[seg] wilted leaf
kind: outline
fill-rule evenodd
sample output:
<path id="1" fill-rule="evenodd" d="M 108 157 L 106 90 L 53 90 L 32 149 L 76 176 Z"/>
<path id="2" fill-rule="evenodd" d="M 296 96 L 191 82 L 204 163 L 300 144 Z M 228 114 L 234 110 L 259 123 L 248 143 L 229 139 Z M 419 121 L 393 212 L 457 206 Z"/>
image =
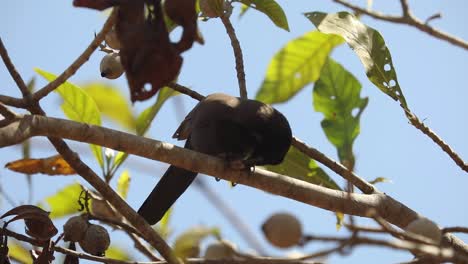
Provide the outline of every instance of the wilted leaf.
<path id="1" fill-rule="evenodd" d="M 82 88 L 87 94 L 91 96 L 96 103 L 101 113 L 124 127 L 131 130 L 135 129 L 135 119 L 130 105 L 125 97 L 122 93 L 117 87 L 104 83 L 94 82 L 83 85 L 82 84 Z"/>
<path id="2" fill-rule="evenodd" d="M 320 75 L 321 69 L 328 57 L 331 50 L 343 41 L 339 36 L 329 35 L 317 31 L 313 31 L 291 41 L 278 52 L 275 55 L 269 64 L 265 78 L 255 98 L 269 104 L 287 101 L 307 85 L 317 80 Z"/>
<path id="3" fill-rule="evenodd" d="M 128 171 L 129 170 L 124 170 L 120 176 L 118 180 L 117 187 L 117 191 L 120 195 L 122 198 L 126 199 L 128 193 L 130 181 L 130 175 Z"/>
<path id="4" fill-rule="evenodd" d="M 178 94 L 176 91 L 167 87 L 164 87 L 159 91 L 157 99 L 155 103 L 151 106 L 143 111 L 138 117 L 136 123 L 136 127 L 137 135 L 144 135 L 164 103 L 171 97 Z"/>
<path id="5" fill-rule="evenodd" d="M 26 227 L 27 227 L 26 232 L 29 235 L 37 239 L 42 240 L 48 240 L 52 237 L 57 234 L 58 231 L 54 225 L 49 217 L 49 212 L 46 211 L 36 206 L 30 205 L 23 205 L 14 208 L 3 214 L 0 218 L 3 218 L 14 215 L 15 216 L 6 223 L 13 222 L 19 220 L 24 220 Z"/>
<path id="6" fill-rule="evenodd" d="M 79 87 L 69 82 L 65 82 L 55 90 L 61 97 L 64 101 L 61 107 L 66 116 L 72 120 L 93 125 L 101 125 L 101 119 L 99 110 L 96 104 L 90 96 Z M 102 147 L 90 144 L 92 151 L 101 167 L 103 166 L 103 162 Z M 56 79 L 58 76 L 40 69 L 36 67 L 35 71 L 50 82 Z"/>
<path id="7" fill-rule="evenodd" d="M 186 231 L 177 237 L 174 243 L 173 248 L 175 255 L 183 259 L 191 257 L 196 257 L 199 255 L 200 245 L 201 241 L 205 238 L 209 236 L 214 236 L 219 237 L 219 230 L 216 228 L 208 228 L 200 226 L 201 227 L 197 227 L 191 228 Z"/>
<path id="8" fill-rule="evenodd" d="M 399 100 L 403 107 L 407 108 L 406 101 L 399 85 L 389 49 L 386 45 L 384 39 L 378 31 L 364 24 L 353 15 L 346 12 L 341 12 L 333 14 L 329 14 L 320 12 L 311 12 L 304 14 L 320 31 L 329 34 L 334 34 L 339 35 L 344 38 L 349 45 L 356 53 L 365 67 L 368 78 L 382 91 L 391 97 L 395 100 Z"/>
<path id="9" fill-rule="evenodd" d="M 247 6 L 255 9 L 263 13 L 268 16 L 273 23 L 277 26 L 289 32 L 289 27 L 288 23 L 287 18 L 283 10 L 279 4 L 273 0 L 235 0 Z M 244 6 L 241 15 L 245 12 Z"/>
<path id="10" fill-rule="evenodd" d="M 371 181 L 368 182 L 371 184 L 381 183 L 388 182 L 392 182 L 391 180 L 384 177 L 377 177 L 377 178 Z"/>
<path id="11" fill-rule="evenodd" d="M 347 71 L 339 64 L 330 58 L 324 66 L 319 80 L 315 84 L 313 92 L 313 100 L 315 110 L 324 114 L 324 119 L 321 123 L 323 129 L 328 139 L 337 149 L 340 161 L 345 164 L 348 168 L 353 169 L 354 163 L 353 144 L 360 131 L 359 121 L 360 117 L 368 102 L 368 98 L 360 98 L 361 85 L 353 75 Z"/>
<path id="12" fill-rule="evenodd" d="M 50 218 L 57 218 L 65 216 L 72 214 L 77 213 L 79 208 L 78 201 L 81 193 L 83 189 L 81 185 L 77 183 L 75 183 L 65 187 L 61 189 L 55 194 L 44 199 L 51 211 Z"/>
<path id="13" fill-rule="evenodd" d="M 106 250 L 105 254 L 106 258 L 115 259 L 119 260 L 128 261 L 132 260 L 131 256 L 129 254 L 125 249 L 115 246 L 111 246 Z"/>
<path id="14" fill-rule="evenodd" d="M 311 183 L 323 186 L 328 188 L 340 190 L 339 186 L 317 165 L 315 161 L 304 154 L 298 150 L 294 147 L 291 147 L 282 163 L 278 165 L 271 165 L 263 166 L 269 170 L 278 173 L 291 176 L 291 177 Z"/>
<path id="15" fill-rule="evenodd" d="M 33 263 L 28 250 L 20 244 L 13 242 L 12 243 L 10 239 L 8 244 L 9 252 L 8 256 L 9 255 L 11 259 L 23 264 L 31 264 Z"/>
<path id="16" fill-rule="evenodd" d="M 77 174 L 62 157 L 61 155 L 55 155 L 47 158 L 37 159 L 22 159 L 7 163 L 5 167 L 11 170 L 22 173 L 27 174 L 41 173 L 51 175 L 66 175 Z"/>

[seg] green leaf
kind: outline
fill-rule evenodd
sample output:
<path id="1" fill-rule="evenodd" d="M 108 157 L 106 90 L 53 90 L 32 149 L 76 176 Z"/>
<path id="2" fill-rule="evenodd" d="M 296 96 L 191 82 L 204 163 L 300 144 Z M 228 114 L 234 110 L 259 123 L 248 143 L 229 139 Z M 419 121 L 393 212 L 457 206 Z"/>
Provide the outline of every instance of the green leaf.
<path id="1" fill-rule="evenodd" d="M 106 258 L 115 259 L 125 261 L 131 261 L 132 259 L 130 255 L 127 251 L 120 247 L 114 246 L 110 246 L 105 252 L 105 254 Z"/>
<path id="2" fill-rule="evenodd" d="M 135 119 L 133 114 L 132 109 L 128 101 L 122 93 L 117 87 L 107 84 L 99 82 L 87 83 L 89 84 L 82 85 L 82 89 L 89 95 L 91 96 L 96 103 L 101 113 L 113 121 L 114 121 L 126 128 L 131 130 L 135 129 Z"/>
<path id="3" fill-rule="evenodd" d="M 33 263 L 32 259 L 28 250 L 20 244 L 17 243 L 10 240 L 8 244 L 8 254 L 11 259 L 16 261 L 19 263 L 27 264 L 31 264 Z"/>
<path id="4" fill-rule="evenodd" d="M 218 238 L 220 237 L 218 228 L 209 228 L 200 226 L 198 227 L 190 228 L 177 237 L 174 243 L 173 248 L 175 255 L 183 259 L 190 257 L 197 257 L 199 253 L 200 245 L 201 241 L 205 238 L 209 236 L 214 236 Z"/>
<path id="5" fill-rule="evenodd" d="M 315 110 L 324 114 L 324 119 L 321 123 L 323 129 L 329 141 L 337 148 L 340 161 L 345 164 L 348 168 L 353 169 L 354 165 L 353 143 L 360 131 L 359 121 L 360 117 L 368 102 L 368 98 L 360 98 L 361 85 L 353 75 L 347 71 L 339 64 L 330 58 L 322 69 L 321 77 L 315 84 L 313 92 L 313 102 Z"/>
<path id="6" fill-rule="evenodd" d="M 131 178 L 129 173 L 128 170 L 124 170 L 120 176 L 117 183 L 117 191 L 122 198 L 126 199 L 127 197 L 128 192 Z"/>
<path id="7" fill-rule="evenodd" d="M 61 189 L 55 194 L 46 198 L 45 197 L 45 201 L 48 205 L 48 210 L 51 210 L 50 218 L 58 218 L 76 213 L 78 212 L 79 207 L 78 203 L 79 197 L 83 189 L 81 185 L 77 183 L 75 183 L 65 187 Z M 42 202 L 40 205 L 44 204 Z"/>
<path id="8" fill-rule="evenodd" d="M 263 13 L 268 16 L 273 23 L 277 26 L 289 32 L 289 27 L 286 15 L 280 5 L 273 0 L 234 0 L 241 3 L 247 6 L 255 9 Z"/>
<path id="9" fill-rule="evenodd" d="M 294 178 L 318 185 L 320 185 L 328 188 L 340 190 L 340 187 L 319 167 L 315 161 L 295 148 L 296 147 L 291 147 L 282 163 L 278 165 L 268 165 L 264 167 L 268 170 L 285 175 L 288 175 Z"/>
<path id="10" fill-rule="evenodd" d="M 344 214 L 340 212 L 335 212 L 336 220 L 336 224 L 335 224 L 337 231 L 340 230 L 343 224 L 344 220 Z"/>
<path id="11" fill-rule="evenodd" d="M 65 115 L 72 120 L 79 122 L 95 125 L 101 125 L 101 119 L 99 110 L 96 104 L 88 94 L 79 87 L 69 82 L 65 82 L 55 90 L 62 98 L 64 102 L 61 107 Z M 90 145 L 93 153 L 101 167 L 104 165 L 103 160 L 102 148 L 95 145 Z M 35 67 L 36 72 L 50 82 L 56 79 L 58 76 Z"/>
<path id="12" fill-rule="evenodd" d="M 178 94 L 176 91 L 167 87 L 164 87 L 159 91 L 157 99 L 155 103 L 151 106 L 143 111 L 138 117 L 136 123 L 136 131 L 138 135 L 144 135 L 149 128 L 152 122 L 163 105 L 170 97 Z"/>
<path id="13" fill-rule="evenodd" d="M 287 101 L 307 85 L 315 81 L 319 78 L 321 69 L 333 48 L 342 43 L 341 37 L 337 36 L 324 34 L 317 31 L 313 31 L 307 33 L 300 37 L 291 41 L 278 52 L 269 63 L 265 78 L 255 98 L 266 103 L 277 103 Z"/>
<path id="14" fill-rule="evenodd" d="M 376 178 L 373 180 L 368 182 L 371 184 L 382 183 L 388 182 L 391 183 L 392 181 L 390 179 L 383 177 L 378 177 Z"/>
<path id="15" fill-rule="evenodd" d="M 353 15 L 346 12 L 341 12 L 333 14 L 329 14 L 320 12 L 311 12 L 304 15 L 316 26 L 319 31 L 329 34 L 341 35 L 358 56 L 365 67 L 367 76 L 372 83 L 385 93 L 395 100 L 399 100 L 403 107 L 407 109 L 407 104 L 397 79 L 396 71 L 393 64 L 390 52 L 381 34 L 376 30 L 364 24 Z"/>
<path id="16" fill-rule="evenodd" d="M 173 208 L 172 207 L 168 210 L 167 210 L 163 217 L 156 227 L 157 232 L 161 235 L 161 237 L 167 240 L 170 235 L 172 231 L 169 225 L 172 212 Z"/>

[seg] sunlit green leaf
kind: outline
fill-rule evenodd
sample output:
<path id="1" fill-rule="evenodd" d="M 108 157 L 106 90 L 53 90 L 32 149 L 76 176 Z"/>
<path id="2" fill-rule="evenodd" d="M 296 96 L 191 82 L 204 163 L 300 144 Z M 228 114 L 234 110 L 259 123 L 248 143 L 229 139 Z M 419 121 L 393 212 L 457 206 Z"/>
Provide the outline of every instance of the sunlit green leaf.
<path id="1" fill-rule="evenodd" d="M 11 259 L 24 264 L 31 264 L 33 263 L 32 259 L 28 250 L 20 244 L 13 242 L 10 240 L 8 244 L 8 254 Z"/>
<path id="2" fill-rule="evenodd" d="M 289 27 L 286 15 L 280 5 L 273 0 L 234 0 L 240 2 L 247 6 L 255 9 L 263 13 L 269 17 L 275 25 L 289 32 Z"/>
<path id="3" fill-rule="evenodd" d="M 170 236 L 172 231 L 169 225 L 171 216 L 172 214 L 173 209 L 172 207 L 168 210 L 167 210 L 163 217 L 159 222 L 157 226 L 155 226 L 155 227 L 157 231 L 161 236 L 162 237 L 167 240 L 169 236 Z"/>
<path id="4" fill-rule="evenodd" d="M 69 82 L 65 82 L 55 90 L 63 99 L 63 103 L 61 107 L 66 116 L 72 120 L 93 125 L 101 125 L 101 119 L 99 110 L 95 102 L 87 93 L 77 86 Z M 90 145 L 93 153 L 101 167 L 103 166 L 103 161 L 102 148 L 95 145 Z M 56 79 L 58 76 L 35 67 L 36 72 L 50 82 Z"/>
<path id="5" fill-rule="evenodd" d="M 133 115 L 132 110 L 127 98 L 122 94 L 121 90 L 114 86 L 105 83 L 99 82 L 93 82 L 81 86 L 84 91 L 94 99 L 101 113 L 124 127 L 128 129 L 135 129 L 135 119 Z"/>
<path id="6" fill-rule="evenodd" d="M 382 183 L 387 182 L 391 183 L 392 181 L 390 179 L 383 177 L 378 177 L 373 180 L 369 181 L 370 184 Z"/>
<path id="7" fill-rule="evenodd" d="M 364 24 L 353 15 L 346 12 L 342 12 L 329 14 L 320 12 L 312 12 L 304 14 L 320 31 L 329 34 L 341 35 L 358 56 L 365 67 L 368 78 L 382 91 L 395 100 L 399 100 L 403 107 L 407 108 L 407 104 L 397 79 L 396 71 L 393 64 L 390 52 L 381 34 L 376 30 Z"/>
<path id="8" fill-rule="evenodd" d="M 118 180 L 117 187 L 117 192 L 119 193 L 122 198 L 126 199 L 127 197 L 128 192 L 131 178 L 129 173 L 128 170 L 124 170 L 120 176 Z"/>
<path id="9" fill-rule="evenodd" d="M 344 220 L 344 214 L 340 212 L 336 212 L 335 214 L 336 218 L 336 229 L 339 230 L 340 230 L 343 224 Z"/>
<path id="10" fill-rule="evenodd" d="M 198 256 L 200 244 L 203 239 L 209 236 L 214 236 L 219 238 L 220 237 L 218 228 L 209 228 L 201 226 L 198 227 L 190 228 L 177 237 L 174 243 L 173 248 L 175 255 L 183 259 L 190 257 L 194 257 Z"/>
<path id="11" fill-rule="evenodd" d="M 158 93 L 158 96 L 156 101 L 153 105 L 146 109 L 138 116 L 136 124 L 136 130 L 138 135 L 144 135 L 150 126 L 153 120 L 156 116 L 159 111 L 166 100 L 175 95 L 178 94 L 176 91 L 167 87 L 163 87 Z"/>
<path id="12" fill-rule="evenodd" d="M 45 197 L 45 201 L 48 205 L 48 209 L 51 213 L 50 214 L 50 218 L 58 218 L 76 213 L 78 212 L 79 206 L 78 202 L 81 191 L 83 190 L 81 184 L 75 183 L 65 187 L 61 189 L 55 194 L 46 198 Z"/>
<path id="13" fill-rule="evenodd" d="M 112 245 L 105 251 L 105 254 L 106 258 L 121 260 L 125 261 L 129 261 L 133 260 L 131 256 L 128 252 L 128 248 L 126 249 Z"/>
<path id="14" fill-rule="evenodd" d="M 274 56 L 270 62 L 263 82 L 260 89 L 256 95 L 256 99 L 268 103 L 277 103 L 287 101 L 303 88 L 307 85 L 315 81 L 319 78 L 322 67 L 328 57 L 331 50 L 342 42 L 341 36 L 329 35 L 316 31 L 312 31 L 307 33 L 300 37 L 291 41 L 278 52 Z"/>
<path id="15" fill-rule="evenodd" d="M 268 170 L 285 175 L 288 175 L 297 179 L 329 188 L 340 190 L 339 186 L 317 165 L 315 161 L 295 148 L 296 147 L 291 147 L 282 163 L 278 165 L 268 165 L 264 167 Z"/>
<path id="16" fill-rule="evenodd" d="M 347 71 L 339 64 L 330 58 L 322 69 L 321 77 L 315 84 L 313 92 L 313 102 L 315 110 L 324 114 L 324 118 L 321 123 L 323 129 L 328 139 L 337 149 L 340 161 L 345 164 L 348 168 L 353 169 L 354 165 L 353 143 L 360 132 L 360 128 L 359 123 L 360 117 L 368 102 L 368 98 L 360 98 L 361 85 L 353 75 Z"/>

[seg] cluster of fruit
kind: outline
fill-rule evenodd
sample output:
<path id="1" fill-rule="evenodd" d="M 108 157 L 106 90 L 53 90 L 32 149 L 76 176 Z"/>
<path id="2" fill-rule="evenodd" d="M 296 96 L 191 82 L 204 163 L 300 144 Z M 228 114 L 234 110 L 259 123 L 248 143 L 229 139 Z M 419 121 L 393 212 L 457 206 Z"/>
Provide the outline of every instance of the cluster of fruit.
<path id="1" fill-rule="evenodd" d="M 81 215 L 72 217 L 67 221 L 63 227 L 64 233 L 64 240 L 72 242 L 78 242 L 81 248 L 86 252 L 93 255 L 99 256 L 103 256 L 105 251 L 107 250 L 110 244 L 110 238 L 108 233 L 106 229 L 99 225 L 89 223 L 88 218 L 84 215 Z"/>

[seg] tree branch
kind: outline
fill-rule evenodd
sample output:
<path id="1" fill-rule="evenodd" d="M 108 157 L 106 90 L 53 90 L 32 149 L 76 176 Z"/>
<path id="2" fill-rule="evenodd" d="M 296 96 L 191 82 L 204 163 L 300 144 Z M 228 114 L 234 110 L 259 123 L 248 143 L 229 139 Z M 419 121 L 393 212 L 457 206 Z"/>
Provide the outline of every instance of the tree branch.
<path id="1" fill-rule="evenodd" d="M 407 4 L 407 1 L 401 0 L 403 12 L 403 16 L 394 16 L 388 15 L 373 11 L 368 10 L 355 5 L 343 0 L 333 0 L 334 2 L 342 5 L 353 10 L 354 11 L 371 17 L 379 20 L 408 25 L 416 28 L 434 37 L 448 42 L 456 46 L 460 47 L 464 49 L 468 49 L 468 42 L 444 32 L 431 26 L 417 18 L 412 15 Z"/>
<path id="2" fill-rule="evenodd" d="M 237 76 L 239 86 L 240 94 L 240 98 L 244 99 L 248 99 L 247 92 L 245 76 L 243 57 L 242 50 L 238 39 L 235 32 L 234 28 L 231 23 L 229 17 L 231 12 L 228 12 L 220 16 L 222 22 L 231 41 L 231 43 L 234 53 L 236 66 Z"/>
<path id="3" fill-rule="evenodd" d="M 11 60 L 5 47 L 1 38 L 0 39 L 0 56 L 2 59 L 7 69 L 17 85 L 23 95 L 23 97 L 28 97 L 29 95 L 29 91 L 26 84 L 25 83 L 16 69 Z"/>

